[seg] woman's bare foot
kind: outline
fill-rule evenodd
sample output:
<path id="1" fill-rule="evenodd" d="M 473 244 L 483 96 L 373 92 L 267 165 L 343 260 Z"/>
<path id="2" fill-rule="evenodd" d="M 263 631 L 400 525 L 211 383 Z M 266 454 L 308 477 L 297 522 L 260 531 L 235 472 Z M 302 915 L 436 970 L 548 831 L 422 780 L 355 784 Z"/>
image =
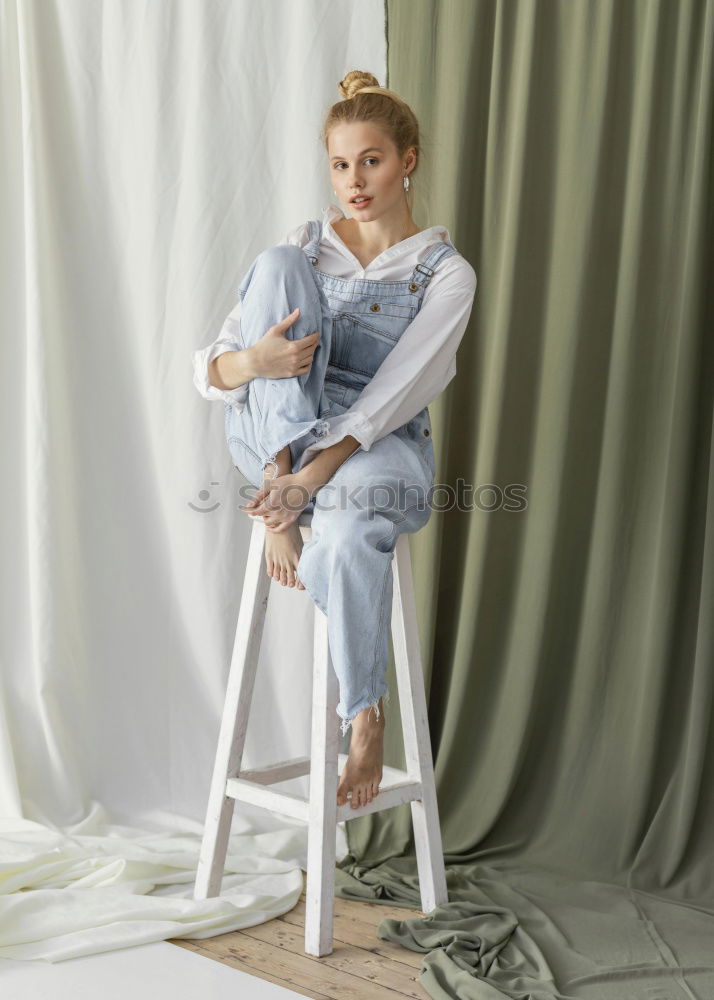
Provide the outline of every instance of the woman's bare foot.
<path id="1" fill-rule="evenodd" d="M 367 804 L 378 794 L 382 773 L 384 730 L 386 725 L 380 697 L 379 703 L 380 715 L 378 720 L 373 708 L 369 707 L 361 712 L 353 719 L 351 740 L 348 758 L 337 789 L 337 805 L 344 805 L 347 801 L 349 792 L 351 792 L 351 807 L 354 809 Z"/>
<path id="2" fill-rule="evenodd" d="M 265 530 L 265 555 L 267 574 L 284 586 L 294 587 L 305 590 L 304 586 L 298 578 L 296 572 L 303 546 L 303 540 L 298 524 L 292 523 L 286 530 L 277 533 Z"/>
<path id="3" fill-rule="evenodd" d="M 266 529 L 265 542 L 265 553 L 267 574 L 284 586 L 296 587 L 298 589 L 306 589 L 295 574 L 303 546 L 302 534 L 297 524 L 293 523 L 283 531 L 276 533 Z M 268 465 L 263 469 L 264 486 L 277 475 L 285 475 L 291 472 L 290 446 L 286 447 L 276 455 L 275 467 Z"/>

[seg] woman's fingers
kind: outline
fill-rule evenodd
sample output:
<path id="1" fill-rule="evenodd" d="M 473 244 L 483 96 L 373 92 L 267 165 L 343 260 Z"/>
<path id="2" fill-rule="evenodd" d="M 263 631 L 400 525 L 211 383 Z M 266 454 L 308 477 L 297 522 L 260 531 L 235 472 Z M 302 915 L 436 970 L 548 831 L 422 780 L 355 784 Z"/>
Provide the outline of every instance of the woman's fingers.
<path id="1" fill-rule="evenodd" d="M 274 502 L 270 495 L 266 494 L 264 498 L 257 501 L 251 509 L 252 513 L 268 514 L 273 513 L 280 509 L 280 503 L 277 497 Z"/>
<path id="2" fill-rule="evenodd" d="M 293 324 L 299 317 L 300 311 L 298 306 L 291 313 L 282 320 L 275 324 L 275 328 L 285 330 Z"/>
<path id="3" fill-rule="evenodd" d="M 318 340 L 313 339 L 312 335 L 308 338 L 302 338 L 301 340 L 294 342 L 298 347 L 296 352 L 298 361 L 302 363 L 306 360 L 312 358 L 319 344 Z"/>
<path id="4" fill-rule="evenodd" d="M 262 501 L 251 500 L 246 502 L 246 504 L 240 507 L 241 510 L 248 511 L 252 513 L 256 513 L 259 507 L 262 503 Z"/>
<path id="5" fill-rule="evenodd" d="M 299 346 L 300 350 L 299 351 L 300 354 L 313 354 L 319 343 L 319 335 L 317 332 L 296 342 Z"/>
<path id="6" fill-rule="evenodd" d="M 265 498 L 270 491 L 261 487 L 251 499 L 249 499 L 241 509 L 254 511 L 257 507 Z"/>

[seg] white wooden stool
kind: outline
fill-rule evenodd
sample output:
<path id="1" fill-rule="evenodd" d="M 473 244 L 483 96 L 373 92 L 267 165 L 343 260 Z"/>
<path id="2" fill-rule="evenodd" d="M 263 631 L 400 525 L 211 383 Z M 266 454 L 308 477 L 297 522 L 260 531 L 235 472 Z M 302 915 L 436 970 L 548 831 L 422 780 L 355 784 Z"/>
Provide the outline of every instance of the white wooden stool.
<path id="1" fill-rule="evenodd" d="M 339 753 L 338 682 L 330 658 L 326 615 L 315 606 L 313 695 L 310 755 L 251 770 L 240 770 L 270 586 L 264 560 L 265 526 L 261 518 L 254 519 L 239 615 L 194 891 L 195 900 L 218 896 L 220 891 L 235 800 L 239 800 L 308 822 L 305 940 L 305 953 L 318 957 L 332 953 L 337 822 L 410 802 L 423 913 L 448 900 L 415 609 L 409 544 L 406 532 L 398 536 L 393 564 L 394 581 L 391 626 L 407 771 L 384 766 L 379 792 L 370 803 L 353 810 L 349 801 L 337 807 L 337 784 L 348 755 Z M 308 797 L 271 789 L 271 784 L 309 773 Z M 311 513 L 303 513 L 297 521 L 304 539 L 311 537 Z"/>

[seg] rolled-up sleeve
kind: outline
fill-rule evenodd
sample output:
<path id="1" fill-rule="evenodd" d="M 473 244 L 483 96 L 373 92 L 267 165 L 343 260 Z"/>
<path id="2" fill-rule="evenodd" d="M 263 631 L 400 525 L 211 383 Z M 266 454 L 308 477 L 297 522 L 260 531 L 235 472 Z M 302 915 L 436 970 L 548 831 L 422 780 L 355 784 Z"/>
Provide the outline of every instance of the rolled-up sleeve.
<path id="1" fill-rule="evenodd" d="M 456 353 L 469 321 L 476 291 L 477 279 L 474 269 L 461 255 L 455 255 L 445 261 L 428 284 L 420 309 L 352 406 L 343 413 L 328 420 L 330 431 L 307 448 L 301 457 L 300 468 L 307 464 L 318 451 L 337 443 L 348 435 L 354 436 L 364 450 L 369 450 L 373 443 L 408 422 L 441 393 L 456 374 Z"/>

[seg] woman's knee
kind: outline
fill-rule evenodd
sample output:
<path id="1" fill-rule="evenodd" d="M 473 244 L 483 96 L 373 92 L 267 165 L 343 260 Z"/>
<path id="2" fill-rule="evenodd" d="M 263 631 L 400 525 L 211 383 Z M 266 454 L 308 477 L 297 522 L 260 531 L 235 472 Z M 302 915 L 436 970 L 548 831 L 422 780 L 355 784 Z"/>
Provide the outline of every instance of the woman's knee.
<path id="1" fill-rule="evenodd" d="M 316 499 L 316 513 L 312 516 L 318 518 L 317 524 L 313 521 L 314 531 L 324 551 L 332 553 L 336 558 L 344 561 L 354 569 L 359 565 L 360 553 L 369 553 L 390 551 L 399 523 L 404 522 L 404 516 L 394 511 L 383 511 L 363 507 L 359 505 L 319 507 Z"/>
<path id="2" fill-rule="evenodd" d="M 276 289 L 284 289 L 288 302 L 293 308 L 298 304 L 301 308 L 304 320 L 306 311 L 313 310 L 321 312 L 320 294 L 313 270 L 304 252 L 298 246 L 281 244 L 262 251 L 255 259 L 242 285 L 242 294 L 246 293 L 250 286 L 256 285 L 270 290 L 272 302 Z M 259 294 L 261 301 L 263 297 Z"/>
<path id="3" fill-rule="evenodd" d="M 259 253 L 254 262 L 255 267 L 275 273 L 292 273 L 296 270 L 303 269 L 308 275 L 310 265 L 304 252 L 300 247 L 289 244 L 280 244 L 268 248 Z"/>

